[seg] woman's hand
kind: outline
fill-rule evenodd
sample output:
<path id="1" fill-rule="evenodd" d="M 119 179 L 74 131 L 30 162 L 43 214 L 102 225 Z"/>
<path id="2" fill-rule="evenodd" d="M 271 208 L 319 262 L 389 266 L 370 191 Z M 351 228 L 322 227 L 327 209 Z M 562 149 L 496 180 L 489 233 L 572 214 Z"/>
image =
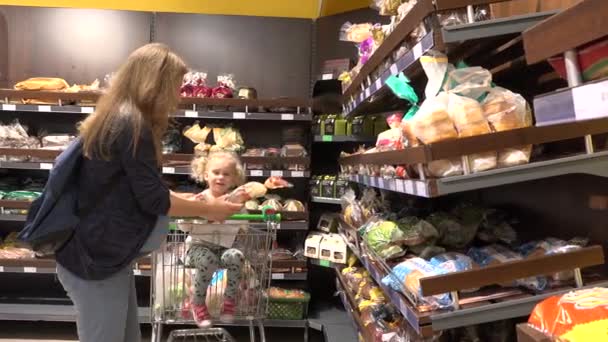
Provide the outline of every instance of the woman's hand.
<path id="1" fill-rule="evenodd" d="M 233 203 L 228 201 L 227 195 L 217 198 L 207 198 L 206 201 L 209 210 L 201 216 L 205 218 L 210 221 L 224 221 L 232 215 L 238 213 L 242 209 L 243 205 L 242 203 Z"/>

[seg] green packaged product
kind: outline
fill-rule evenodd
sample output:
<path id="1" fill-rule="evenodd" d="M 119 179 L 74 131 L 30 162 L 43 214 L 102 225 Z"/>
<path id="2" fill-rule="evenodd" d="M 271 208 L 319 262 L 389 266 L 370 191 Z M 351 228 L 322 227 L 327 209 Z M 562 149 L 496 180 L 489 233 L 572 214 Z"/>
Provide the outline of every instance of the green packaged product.
<path id="1" fill-rule="evenodd" d="M 341 117 L 339 117 L 335 119 L 334 124 L 334 135 L 337 136 L 342 136 L 346 135 L 347 131 L 347 120 Z"/>
<path id="2" fill-rule="evenodd" d="M 333 115 L 327 115 L 324 121 L 324 135 L 334 135 L 335 133 L 335 129 L 336 115 L 331 114 Z"/>
<path id="3" fill-rule="evenodd" d="M 352 136 L 373 136 L 373 121 L 368 117 L 362 116 L 358 116 L 353 118 L 352 123 Z"/>
<path id="4" fill-rule="evenodd" d="M 315 135 L 324 135 L 324 117 L 322 116 L 315 116 L 313 120 L 311 129 L 314 136 Z"/>
<path id="5" fill-rule="evenodd" d="M 331 176 L 327 175 L 329 176 L 324 176 L 321 182 L 321 195 L 322 197 L 333 198 L 335 193 L 335 184 L 336 178 L 335 176 Z"/>
<path id="6" fill-rule="evenodd" d="M 321 195 L 321 182 L 322 176 L 314 176 L 310 181 L 310 188 L 311 196 L 316 197 L 320 197 Z"/>
<path id="7" fill-rule="evenodd" d="M 42 194 L 38 192 L 24 191 L 15 191 L 8 193 L 3 196 L 3 199 L 7 200 L 24 201 L 33 201 L 39 197 Z"/>
<path id="8" fill-rule="evenodd" d="M 341 198 L 345 193 L 348 188 L 348 184 L 349 184 L 348 180 L 339 177 L 336 181 L 335 184 L 335 193 L 334 198 Z"/>

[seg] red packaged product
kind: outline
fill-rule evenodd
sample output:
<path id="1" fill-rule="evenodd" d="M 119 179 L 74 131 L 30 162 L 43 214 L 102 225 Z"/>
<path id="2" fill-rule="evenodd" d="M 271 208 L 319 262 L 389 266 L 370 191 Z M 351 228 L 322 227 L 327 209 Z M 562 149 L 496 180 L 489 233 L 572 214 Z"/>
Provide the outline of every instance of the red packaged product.
<path id="1" fill-rule="evenodd" d="M 571 342 L 603 341 L 608 340 L 608 289 L 604 288 L 591 288 L 570 292 L 561 296 L 554 296 L 546 299 L 537 305 L 529 318 L 528 323 L 545 334 Z"/>

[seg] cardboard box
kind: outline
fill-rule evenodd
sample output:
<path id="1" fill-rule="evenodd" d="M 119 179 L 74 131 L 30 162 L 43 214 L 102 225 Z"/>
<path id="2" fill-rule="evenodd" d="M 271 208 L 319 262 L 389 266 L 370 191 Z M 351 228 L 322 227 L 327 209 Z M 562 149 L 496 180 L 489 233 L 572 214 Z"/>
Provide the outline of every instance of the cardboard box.
<path id="1" fill-rule="evenodd" d="M 532 13 L 543 12 L 566 9 L 583 0 L 513 0 L 504 2 L 494 3 L 490 5 L 492 16 L 494 18 L 501 18 Z"/>
<path id="2" fill-rule="evenodd" d="M 332 246 L 331 262 L 342 264 L 346 264 L 349 256 L 349 250 L 347 245 L 343 238 L 338 234 L 331 234 Z"/>
<path id="3" fill-rule="evenodd" d="M 323 238 L 320 245 L 320 251 L 318 259 L 322 260 L 333 261 L 332 256 L 333 254 L 334 242 L 332 237 L 331 234 L 323 234 Z"/>
<path id="4" fill-rule="evenodd" d="M 317 230 L 318 230 L 329 233 L 337 233 L 338 221 L 335 215 L 336 214 L 323 214 L 319 220 L 318 224 L 317 225 Z"/>
<path id="5" fill-rule="evenodd" d="M 305 243 L 305 250 L 304 255 L 310 258 L 319 259 L 320 253 L 321 243 L 323 239 L 323 234 L 319 233 L 310 233 L 307 237 Z"/>
<path id="6" fill-rule="evenodd" d="M 516 326 L 517 338 L 517 342 L 553 342 L 557 341 L 557 340 L 547 335 L 533 327 L 527 323 L 521 323 Z"/>

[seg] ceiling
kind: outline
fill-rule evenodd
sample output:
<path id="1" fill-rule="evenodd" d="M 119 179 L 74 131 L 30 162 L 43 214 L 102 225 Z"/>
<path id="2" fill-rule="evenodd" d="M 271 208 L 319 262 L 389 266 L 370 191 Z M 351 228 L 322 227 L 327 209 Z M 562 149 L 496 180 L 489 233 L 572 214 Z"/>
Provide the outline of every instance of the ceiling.
<path id="1" fill-rule="evenodd" d="M 144 1 L 138 0 L 0 0 L 0 5 L 30 6 L 41 7 L 84 8 L 140 11 L 159 12 L 193 13 L 223 15 L 238 15 L 314 19 L 367 7 L 372 0 L 148 0 Z"/>

